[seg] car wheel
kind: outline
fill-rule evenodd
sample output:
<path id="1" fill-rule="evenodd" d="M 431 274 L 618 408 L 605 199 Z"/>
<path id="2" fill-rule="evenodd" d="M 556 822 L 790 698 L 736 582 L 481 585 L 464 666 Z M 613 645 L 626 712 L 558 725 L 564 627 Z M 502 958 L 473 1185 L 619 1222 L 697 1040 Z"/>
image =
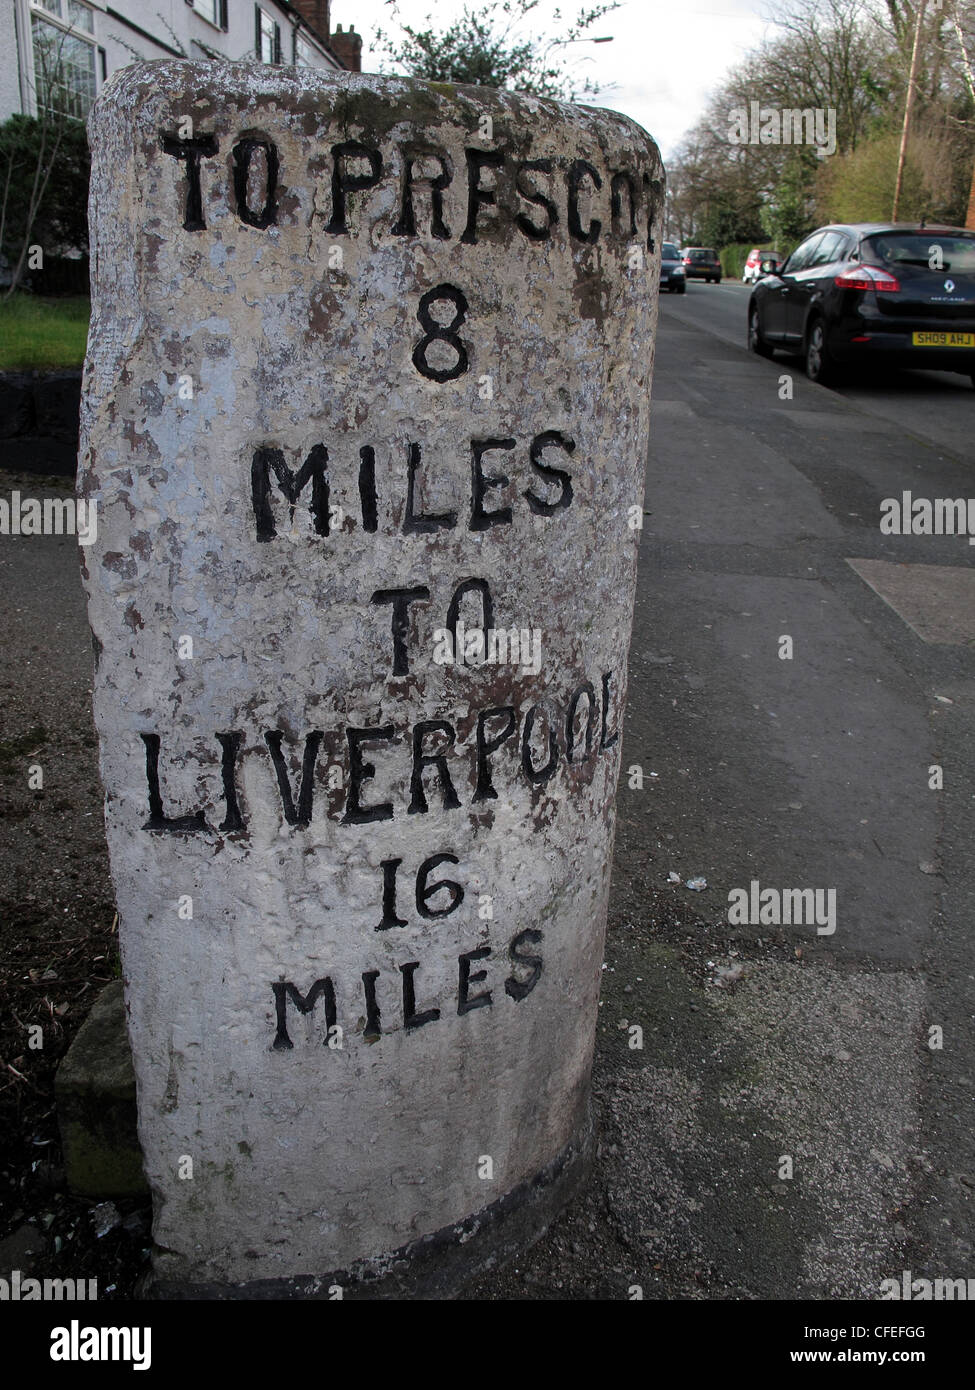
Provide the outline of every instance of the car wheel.
<path id="1" fill-rule="evenodd" d="M 753 305 L 749 313 L 748 336 L 748 344 L 749 350 L 765 358 L 773 357 L 774 350 L 763 338 L 761 334 L 758 308 Z"/>
<path id="2" fill-rule="evenodd" d="M 715 283 L 720 285 L 721 281 L 721 276 L 717 276 L 715 280 Z"/>
<path id="3" fill-rule="evenodd" d="M 686 290 L 686 284 L 680 284 L 676 291 L 679 294 L 684 294 Z M 975 377 L 973 377 L 973 383 L 975 383 Z"/>
<path id="4" fill-rule="evenodd" d="M 825 327 L 822 318 L 815 318 L 807 327 L 805 351 L 805 368 L 807 377 L 816 384 L 827 385 L 835 381 L 837 376 L 836 366 L 827 348 L 825 336 Z"/>

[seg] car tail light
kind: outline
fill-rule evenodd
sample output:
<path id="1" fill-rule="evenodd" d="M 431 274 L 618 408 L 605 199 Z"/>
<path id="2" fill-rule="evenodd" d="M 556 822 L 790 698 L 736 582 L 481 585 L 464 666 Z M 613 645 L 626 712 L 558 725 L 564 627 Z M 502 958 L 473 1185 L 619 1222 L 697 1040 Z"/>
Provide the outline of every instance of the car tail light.
<path id="1" fill-rule="evenodd" d="M 884 292 L 896 292 L 902 289 L 897 278 L 882 268 L 866 265 L 849 270 L 835 277 L 834 284 L 841 289 Z"/>

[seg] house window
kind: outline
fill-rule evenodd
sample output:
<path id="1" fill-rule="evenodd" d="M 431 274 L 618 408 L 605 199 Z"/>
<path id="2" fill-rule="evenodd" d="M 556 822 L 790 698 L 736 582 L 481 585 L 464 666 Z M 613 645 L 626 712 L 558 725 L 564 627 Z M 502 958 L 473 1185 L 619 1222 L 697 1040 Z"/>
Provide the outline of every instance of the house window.
<path id="1" fill-rule="evenodd" d="M 94 15 L 92 9 L 78 0 L 32 0 L 31 29 L 36 104 L 39 110 L 46 110 L 82 120 L 86 118 L 96 95 L 96 71 L 97 53 L 94 38 Z"/>
<path id="2" fill-rule="evenodd" d="M 299 33 L 296 32 L 294 61 L 295 65 L 310 68 L 316 66 L 316 51 L 312 44 Z"/>
<path id="3" fill-rule="evenodd" d="M 260 61 L 267 63 L 281 63 L 281 53 L 280 27 L 274 20 L 261 6 L 257 5 L 255 9 L 256 29 L 256 52 Z"/>
<path id="4" fill-rule="evenodd" d="M 228 0 L 187 0 L 187 4 L 202 18 L 216 27 L 226 32 L 228 28 L 228 14 L 227 10 Z"/>

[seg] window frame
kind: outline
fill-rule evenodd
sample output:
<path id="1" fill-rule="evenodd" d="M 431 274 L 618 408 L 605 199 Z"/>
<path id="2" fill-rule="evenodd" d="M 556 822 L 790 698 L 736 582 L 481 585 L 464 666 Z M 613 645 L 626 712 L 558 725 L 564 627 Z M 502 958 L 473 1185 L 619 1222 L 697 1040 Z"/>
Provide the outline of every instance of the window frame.
<path id="1" fill-rule="evenodd" d="M 271 65 L 281 65 L 282 61 L 281 52 L 281 28 L 274 16 L 259 3 L 255 3 L 255 54 L 259 61 Z M 265 57 L 264 48 L 264 37 L 270 38 L 271 58 Z M 270 32 L 266 34 L 263 25 L 265 19 L 270 26 Z"/>
<path id="2" fill-rule="evenodd" d="M 312 58 L 318 57 L 318 51 L 313 43 L 303 33 L 300 26 L 296 26 L 293 35 L 293 51 L 292 66 L 314 71 L 315 67 L 314 62 L 299 62 L 299 45 L 303 45 L 308 51 Z"/>
<path id="3" fill-rule="evenodd" d="M 201 0 L 185 0 L 187 4 L 199 18 L 218 31 L 226 33 L 228 29 L 228 0 L 202 0 L 205 3 L 212 3 L 213 7 L 214 17 L 202 12 L 198 7 Z"/>
<path id="4" fill-rule="evenodd" d="M 26 84 L 22 84 L 22 97 L 26 97 L 24 104 L 35 118 L 45 109 L 68 119 L 85 121 L 104 80 L 100 59 L 96 15 L 101 9 L 101 5 L 85 0 L 48 0 L 48 5 L 41 0 L 24 0 L 22 12 L 25 16 L 23 50 L 25 65 Z M 55 107 L 43 106 L 39 99 L 42 89 L 38 78 L 37 57 L 34 20 L 47 25 L 56 33 L 73 38 L 86 44 L 91 54 L 91 72 L 93 87 L 90 100 L 83 114 L 77 115 L 70 111 L 58 112 Z M 66 15 L 72 2 L 91 16 L 91 30 L 78 28 Z M 70 88 L 71 96 L 81 97 L 82 93 L 75 88 Z M 56 11 L 48 7 L 52 2 L 58 6 Z"/>

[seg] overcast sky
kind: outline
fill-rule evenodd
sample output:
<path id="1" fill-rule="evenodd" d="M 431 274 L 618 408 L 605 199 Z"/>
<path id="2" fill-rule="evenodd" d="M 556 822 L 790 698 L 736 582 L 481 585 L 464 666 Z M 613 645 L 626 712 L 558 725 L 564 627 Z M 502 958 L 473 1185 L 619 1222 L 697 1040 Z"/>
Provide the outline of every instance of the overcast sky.
<path id="1" fill-rule="evenodd" d="M 602 83 L 617 83 L 615 89 L 601 93 L 594 104 L 612 107 L 628 114 L 652 134 L 666 160 L 685 131 L 701 116 L 706 100 L 728 69 L 773 31 L 764 16 L 770 8 L 765 0 L 638 0 L 628 0 L 589 31 L 595 35 L 613 35 L 613 43 L 576 45 L 564 52 L 578 55 L 579 71 Z M 363 70 L 380 71 L 381 57 L 372 47 L 373 33 L 378 26 L 398 33 L 385 0 L 332 0 L 331 27 L 352 25 L 363 37 Z M 433 27 L 441 29 L 464 10 L 463 0 L 401 0 L 400 11 L 411 25 L 421 28 L 426 17 L 433 14 Z M 543 2 L 531 23 L 533 32 L 553 34 L 559 30 L 549 17 L 555 5 Z M 572 0 L 563 0 L 563 14 L 574 15 L 579 5 Z"/>

